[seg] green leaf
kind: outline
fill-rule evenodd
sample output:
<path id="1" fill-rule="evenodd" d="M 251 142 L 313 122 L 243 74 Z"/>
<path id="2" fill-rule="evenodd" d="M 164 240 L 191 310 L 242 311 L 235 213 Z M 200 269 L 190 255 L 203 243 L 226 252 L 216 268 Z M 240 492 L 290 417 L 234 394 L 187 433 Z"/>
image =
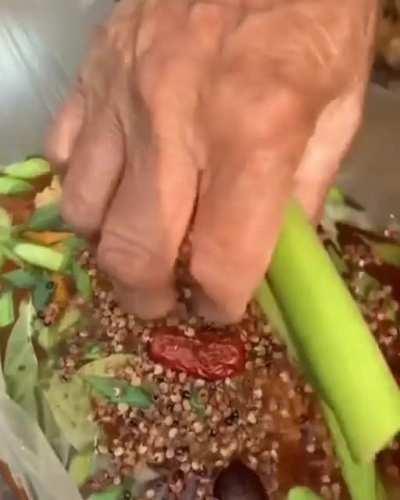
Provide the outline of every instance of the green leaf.
<path id="1" fill-rule="evenodd" d="M 15 195 L 30 192 L 34 189 L 33 185 L 23 180 L 7 177 L 0 176 L 0 195 Z"/>
<path id="2" fill-rule="evenodd" d="M 37 231 L 57 231 L 65 229 L 65 224 L 61 217 L 59 205 L 58 203 L 51 203 L 41 207 L 36 210 L 29 220 L 28 225 L 32 230 Z"/>
<path id="3" fill-rule="evenodd" d="M 0 328 L 6 327 L 10 325 L 14 322 L 15 318 L 14 307 L 14 300 L 12 291 L 8 290 L 4 290 L 0 295 Z"/>
<path id="4" fill-rule="evenodd" d="M 90 301 L 92 297 L 92 286 L 90 277 L 87 271 L 80 266 L 74 259 L 72 262 L 72 271 L 76 286 L 79 293 L 85 300 Z"/>
<path id="5" fill-rule="evenodd" d="M 192 408 L 195 413 L 200 417 L 204 418 L 205 414 L 205 408 L 204 404 L 199 395 L 199 391 L 195 390 L 192 394 L 190 399 L 189 401 Z"/>
<path id="6" fill-rule="evenodd" d="M 35 271 L 18 269 L 13 271 L 2 274 L 1 278 L 11 285 L 16 288 L 23 289 L 31 289 L 35 287 L 40 279 L 40 275 Z"/>
<path id="7" fill-rule="evenodd" d="M 112 378 L 95 376 L 87 376 L 85 379 L 96 393 L 102 396 L 114 404 L 125 403 L 130 406 L 144 409 L 151 408 L 153 401 L 151 394 L 149 392 L 138 386 L 131 386 L 128 382 Z"/>
<path id="8" fill-rule="evenodd" d="M 31 243 L 16 243 L 13 248 L 15 255 L 25 261 L 35 266 L 54 271 L 61 271 L 65 269 L 68 261 L 68 256 L 51 248 Z"/>
<path id="9" fill-rule="evenodd" d="M 304 487 L 297 487 L 295 488 L 294 488 L 289 492 L 287 500 L 323 500 L 322 497 L 315 493 L 309 489 Z"/>
<path id="10" fill-rule="evenodd" d="M 78 454 L 73 457 L 70 464 L 69 469 L 69 473 L 74 481 L 79 487 L 83 486 L 90 477 L 92 473 L 94 465 L 94 453 L 93 449 L 89 449 Z"/>
<path id="11" fill-rule="evenodd" d="M 94 493 L 96 494 L 91 495 L 89 500 L 122 500 L 123 496 L 124 488 L 123 486 L 114 486 L 102 492 Z"/>
<path id="12" fill-rule="evenodd" d="M 25 161 L 12 164 L 8 165 L 2 169 L 2 173 L 9 176 L 16 177 L 22 179 L 34 179 L 50 173 L 51 171 L 50 166 L 48 162 L 42 158 L 32 158 Z"/>
<path id="13" fill-rule="evenodd" d="M 49 387 L 45 392 L 47 400 L 57 423 L 69 443 L 78 451 L 82 451 L 92 445 L 97 433 L 97 428 L 96 424 L 88 420 L 91 410 L 90 396 L 88 387 L 79 376 L 74 376 L 70 381 L 66 382 L 61 381 L 58 375 L 54 374 L 50 381 Z"/>
<path id="14" fill-rule="evenodd" d="M 38 381 L 38 363 L 32 343 L 33 327 L 33 322 L 35 318 L 35 312 L 30 302 L 22 302 L 20 306 L 19 316 L 13 328 L 8 341 L 5 354 L 4 367 L 4 375 L 8 393 L 13 400 L 21 406 L 31 415 L 37 418 L 37 408 L 36 389 Z"/>

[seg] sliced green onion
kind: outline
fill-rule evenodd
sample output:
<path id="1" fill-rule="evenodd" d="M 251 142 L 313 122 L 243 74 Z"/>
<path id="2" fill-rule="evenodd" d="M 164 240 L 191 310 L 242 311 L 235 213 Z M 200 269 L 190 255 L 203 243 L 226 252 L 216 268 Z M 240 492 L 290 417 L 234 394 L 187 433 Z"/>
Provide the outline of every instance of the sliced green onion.
<path id="1" fill-rule="evenodd" d="M 74 277 L 76 287 L 79 293 L 85 300 L 89 301 L 92 297 L 92 286 L 90 277 L 87 271 L 83 268 L 74 260 L 72 262 L 72 273 Z"/>
<path id="2" fill-rule="evenodd" d="M 50 248 L 39 245 L 28 243 L 17 243 L 13 248 L 13 252 L 24 261 L 36 266 L 53 271 L 60 271 L 66 268 L 69 256 Z"/>
<path id="3" fill-rule="evenodd" d="M 32 185 L 24 180 L 12 178 L 10 177 L 0 176 L 0 195 L 10 195 L 21 194 L 25 193 L 30 192 L 34 189 Z"/>
<path id="4" fill-rule="evenodd" d="M 365 239 L 368 245 L 370 246 L 373 253 L 376 256 L 384 263 L 398 267 L 400 267 L 400 245 L 393 243 L 376 242 L 369 239 Z"/>
<path id="5" fill-rule="evenodd" d="M 49 174 L 51 172 L 50 165 L 47 161 L 41 158 L 32 158 L 25 161 L 12 164 L 8 165 L 2 169 L 2 173 L 9 176 L 16 177 L 22 179 L 34 179 L 41 176 Z"/>
<path id="6" fill-rule="evenodd" d="M 323 399 L 332 410 L 354 458 L 364 463 L 370 463 L 377 453 L 387 445 L 400 429 L 400 391 L 370 331 L 349 291 L 340 277 L 312 227 L 297 204 L 293 203 L 288 208 L 285 222 L 268 274 L 272 290 L 291 333 L 291 337 L 301 362 Z"/>
<path id="7" fill-rule="evenodd" d="M 125 381 L 108 377 L 92 376 L 88 376 L 84 378 L 90 385 L 95 392 L 104 397 L 109 401 L 115 404 L 124 403 L 128 404 L 130 406 L 145 409 L 150 408 L 154 402 L 151 394 L 140 386 L 132 386 Z"/>
<path id="8" fill-rule="evenodd" d="M 57 231 L 61 230 L 65 228 L 65 224 L 61 217 L 59 205 L 58 203 L 50 203 L 39 208 L 34 212 L 27 224 L 29 228 L 35 231 Z"/>
<path id="9" fill-rule="evenodd" d="M 14 323 L 15 318 L 13 292 L 9 290 L 1 292 L 0 299 L 0 328 L 6 327 Z"/>
<path id="10" fill-rule="evenodd" d="M 95 493 L 90 496 L 88 500 L 120 500 L 122 497 L 124 490 L 123 486 L 113 486 L 103 491 Z"/>
<path id="11" fill-rule="evenodd" d="M 12 271 L 8 272 L 1 275 L 1 278 L 11 285 L 16 288 L 23 289 L 30 289 L 36 286 L 40 278 L 36 272 L 25 270 L 19 269 Z"/>
<path id="12" fill-rule="evenodd" d="M 298 487 L 291 490 L 288 495 L 287 500 L 322 500 L 322 497 L 307 488 L 303 487 Z"/>

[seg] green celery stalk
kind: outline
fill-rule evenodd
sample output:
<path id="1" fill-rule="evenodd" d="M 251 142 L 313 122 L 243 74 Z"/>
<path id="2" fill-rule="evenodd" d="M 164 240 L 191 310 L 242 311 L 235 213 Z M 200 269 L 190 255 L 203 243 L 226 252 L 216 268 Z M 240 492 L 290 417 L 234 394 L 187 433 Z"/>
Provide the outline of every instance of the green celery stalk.
<path id="1" fill-rule="evenodd" d="M 387 445 L 400 429 L 400 391 L 370 331 L 349 291 L 336 270 L 313 228 L 297 204 L 293 201 L 287 209 L 286 218 L 269 270 L 268 277 L 274 295 L 291 333 L 291 337 L 301 363 L 306 369 L 322 398 L 332 410 L 355 460 L 365 463 L 371 462 L 377 453 Z"/>
<path id="2" fill-rule="evenodd" d="M 23 180 L 4 176 L 0 176 L 0 195 L 10 195 L 21 194 L 29 192 L 33 190 L 33 185 Z"/>
<path id="3" fill-rule="evenodd" d="M 343 476 L 351 496 L 352 500 L 386 500 L 386 494 L 373 462 L 364 464 L 355 462 L 351 454 L 333 413 L 326 404 L 322 404 L 322 408 L 327 425 L 330 431 L 336 454 L 340 462 Z M 267 317 L 271 325 L 287 347 L 290 354 L 295 362 L 300 361 L 293 343 L 291 334 L 280 309 L 272 292 L 267 282 L 264 282 L 259 289 L 256 297 L 264 313 Z M 290 492 L 288 500 L 314 498 L 312 497 L 307 497 L 308 492 L 301 488 L 296 488 Z M 302 366 L 303 371 L 307 374 L 307 366 Z"/>
<path id="4" fill-rule="evenodd" d="M 16 256 L 25 261 L 33 265 L 53 271 L 60 271 L 65 269 L 69 256 L 62 253 L 51 248 L 35 244 L 17 242 L 12 249 Z"/>
<path id="5" fill-rule="evenodd" d="M 23 179 L 32 179 L 46 175 L 50 173 L 51 171 L 49 163 L 45 160 L 41 158 L 32 158 L 25 161 L 12 164 L 6 166 L 2 169 L 2 173 L 9 176 L 18 178 Z"/>

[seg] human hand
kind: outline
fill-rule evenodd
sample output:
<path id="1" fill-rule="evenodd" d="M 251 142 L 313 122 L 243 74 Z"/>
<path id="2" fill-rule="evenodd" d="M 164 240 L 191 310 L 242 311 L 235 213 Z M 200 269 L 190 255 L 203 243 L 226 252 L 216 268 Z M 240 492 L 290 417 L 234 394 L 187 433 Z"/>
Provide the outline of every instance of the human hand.
<path id="1" fill-rule="evenodd" d="M 359 124 L 371 58 L 376 16 L 376 0 L 358 0 L 351 2 L 269 0 L 223 1 L 158 0 L 141 2 L 122 0 L 105 26 L 98 33 L 75 90 L 59 114 L 48 140 L 48 157 L 65 173 L 63 208 L 65 219 L 84 235 L 99 234 L 98 263 L 112 277 L 123 306 L 147 319 L 163 315 L 175 307 L 174 267 L 181 242 L 193 220 L 191 272 L 198 285 L 192 292 L 197 313 L 216 321 L 236 321 L 244 311 L 247 302 L 262 279 L 276 243 L 286 203 L 291 196 L 297 196 L 313 219 L 319 214 L 327 190 Z"/>

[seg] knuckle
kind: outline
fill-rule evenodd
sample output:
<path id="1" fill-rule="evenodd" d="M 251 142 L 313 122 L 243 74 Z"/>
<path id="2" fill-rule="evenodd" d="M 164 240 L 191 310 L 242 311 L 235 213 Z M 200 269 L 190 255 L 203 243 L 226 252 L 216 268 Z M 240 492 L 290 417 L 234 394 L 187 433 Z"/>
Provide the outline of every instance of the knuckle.
<path id="1" fill-rule="evenodd" d="M 172 270 L 163 259 L 154 254 L 149 248 L 138 239 L 133 238 L 129 236 L 130 232 L 126 230 L 122 230 L 104 231 L 102 237 L 98 250 L 98 262 L 101 269 L 126 287 L 157 288 L 168 282 Z"/>
<path id="2" fill-rule="evenodd" d="M 82 202 L 77 201 L 75 197 L 64 194 L 63 197 L 61 207 L 61 214 L 64 221 L 68 224 L 72 226 L 77 233 L 87 236 L 90 236 L 97 232 L 100 222 L 95 214 Z"/>

